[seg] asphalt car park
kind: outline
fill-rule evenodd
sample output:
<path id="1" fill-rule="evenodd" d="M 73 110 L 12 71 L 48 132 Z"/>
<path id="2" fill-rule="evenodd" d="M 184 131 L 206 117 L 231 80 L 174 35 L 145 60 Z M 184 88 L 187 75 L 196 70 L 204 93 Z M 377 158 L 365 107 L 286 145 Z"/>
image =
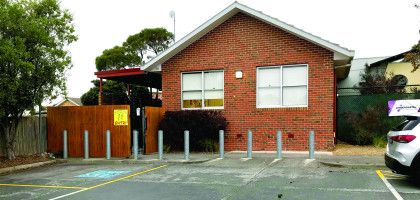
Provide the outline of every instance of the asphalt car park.
<path id="1" fill-rule="evenodd" d="M 326 166 L 315 160 L 310 160 L 300 157 L 287 157 L 281 160 L 275 160 L 269 157 L 255 157 L 250 160 L 227 156 L 224 160 L 217 159 L 202 163 L 190 164 L 164 164 L 160 163 L 140 164 L 111 164 L 107 165 L 63 163 L 0 176 L 0 199 L 198 199 L 202 200 L 207 199 L 399 199 L 420 199 L 420 185 L 409 177 L 395 174 L 385 168 L 379 169 L 367 167 L 360 168 L 356 167 L 334 167 Z M 392 191 L 393 187 L 400 197 L 396 197 Z"/>

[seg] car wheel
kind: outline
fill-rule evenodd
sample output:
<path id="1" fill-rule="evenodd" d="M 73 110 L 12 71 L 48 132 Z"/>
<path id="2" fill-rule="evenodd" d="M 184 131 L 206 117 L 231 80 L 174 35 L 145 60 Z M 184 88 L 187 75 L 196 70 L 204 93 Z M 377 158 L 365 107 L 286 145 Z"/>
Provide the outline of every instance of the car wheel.
<path id="1" fill-rule="evenodd" d="M 413 161 L 413 164 L 411 166 L 411 174 L 417 178 L 420 178 L 420 153 L 418 154 L 417 154 Z"/>

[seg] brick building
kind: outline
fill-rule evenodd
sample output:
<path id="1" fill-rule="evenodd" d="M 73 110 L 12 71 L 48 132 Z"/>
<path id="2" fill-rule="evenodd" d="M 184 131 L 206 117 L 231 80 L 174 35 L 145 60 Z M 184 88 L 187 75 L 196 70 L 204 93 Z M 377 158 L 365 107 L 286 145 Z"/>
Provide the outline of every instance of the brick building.
<path id="1" fill-rule="evenodd" d="M 243 5 L 235 2 L 147 63 L 141 70 L 162 73 L 162 95 L 163 107 L 170 111 L 196 109 L 219 109 L 227 119 L 229 124 L 226 131 L 225 146 L 226 150 L 246 150 L 246 133 L 248 129 L 252 130 L 254 142 L 253 149 L 259 151 L 275 150 L 275 130 L 283 130 L 283 150 L 306 150 L 309 130 L 314 130 L 316 134 L 316 150 L 329 150 L 334 146 L 336 81 L 347 76 L 354 52 L 313 35 Z"/>

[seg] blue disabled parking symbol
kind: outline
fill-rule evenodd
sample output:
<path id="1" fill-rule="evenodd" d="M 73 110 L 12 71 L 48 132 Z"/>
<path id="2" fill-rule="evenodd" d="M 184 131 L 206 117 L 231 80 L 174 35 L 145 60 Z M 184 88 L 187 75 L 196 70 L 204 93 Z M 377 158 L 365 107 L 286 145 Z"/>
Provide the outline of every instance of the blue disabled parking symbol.
<path id="1" fill-rule="evenodd" d="M 75 177 L 84 178 L 110 178 L 121 175 L 129 173 L 131 171 L 115 170 L 98 170 L 96 171 L 95 171 L 83 174 L 77 176 Z"/>

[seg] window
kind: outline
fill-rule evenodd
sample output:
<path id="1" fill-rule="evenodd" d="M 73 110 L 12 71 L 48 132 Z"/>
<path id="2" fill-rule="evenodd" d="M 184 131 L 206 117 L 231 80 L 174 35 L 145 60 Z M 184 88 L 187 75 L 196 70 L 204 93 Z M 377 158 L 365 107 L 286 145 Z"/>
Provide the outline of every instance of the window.
<path id="1" fill-rule="evenodd" d="M 308 81 L 308 69 L 307 65 L 286 65 L 284 66 L 262 67 L 257 67 L 257 107 L 260 108 L 285 107 L 303 107 L 308 105 L 307 98 L 308 100 L 308 94 L 307 90 L 308 86 L 307 79 Z"/>
<path id="2" fill-rule="evenodd" d="M 182 108 L 187 109 L 214 108 L 223 108 L 224 102 L 224 71 L 203 71 L 201 72 L 194 72 L 182 73 Z"/>

